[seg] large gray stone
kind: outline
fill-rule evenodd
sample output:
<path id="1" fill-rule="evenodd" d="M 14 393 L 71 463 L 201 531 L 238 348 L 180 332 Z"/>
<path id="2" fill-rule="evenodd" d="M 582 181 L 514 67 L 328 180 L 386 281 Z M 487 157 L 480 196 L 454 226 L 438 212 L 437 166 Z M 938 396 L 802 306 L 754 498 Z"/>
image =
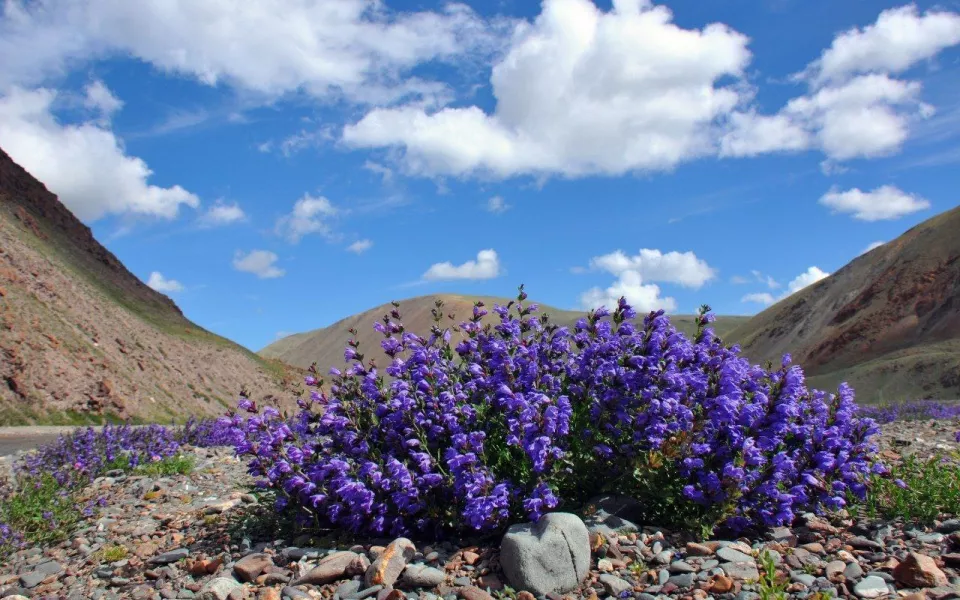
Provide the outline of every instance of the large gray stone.
<path id="1" fill-rule="evenodd" d="M 536 524 L 527 523 L 510 526 L 501 543 L 500 563 L 509 584 L 517 590 L 525 590 L 539 596 L 554 592 L 565 593 L 578 587 L 588 574 L 591 556 L 588 530 L 583 522 L 576 515 L 569 513 L 550 513 L 543 516 Z"/>
<path id="2" fill-rule="evenodd" d="M 226 600 L 233 590 L 241 587 L 241 584 L 232 578 L 219 577 L 210 580 L 205 583 L 196 597 L 199 600 Z"/>

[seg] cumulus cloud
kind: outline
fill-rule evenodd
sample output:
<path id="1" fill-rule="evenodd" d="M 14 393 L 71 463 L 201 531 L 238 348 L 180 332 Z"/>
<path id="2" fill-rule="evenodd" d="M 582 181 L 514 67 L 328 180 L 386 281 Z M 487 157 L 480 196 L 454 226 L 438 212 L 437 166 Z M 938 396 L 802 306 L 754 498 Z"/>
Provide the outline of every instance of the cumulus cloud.
<path id="1" fill-rule="evenodd" d="M 200 225 L 204 227 L 213 227 L 231 224 L 246 220 L 246 214 L 237 203 L 229 203 L 219 198 L 199 219 Z"/>
<path id="2" fill-rule="evenodd" d="M 457 266 L 448 261 L 434 264 L 423 274 L 422 279 L 430 281 L 439 280 L 478 280 L 496 278 L 500 273 L 500 264 L 497 252 L 491 248 L 479 251 L 475 260 L 469 260 Z"/>
<path id="3" fill-rule="evenodd" d="M 746 294 L 741 298 L 741 302 L 748 303 L 756 303 L 768 306 L 793 294 L 831 275 L 815 266 L 811 266 L 805 271 L 793 279 L 788 283 L 785 291 L 780 295 L 775 297 L 774 295 L 768 292 L 759 292 Z M 754 271 L 755 276 L 759 275 L 758 271 Z"/>
<path id="4" fill-rule="evenodd" d="M 809 83 L 810 92 L 792 99 L 775 115 L 760 115 L 753 109 L 737 111 L 729 116 L 720 145 L 720 156 L 753 156 L 764 153 L 819 149 L 827 156 L 825 171 L 838 172 L 842 170 L 835 162 L 856 158 L 869 158 L 891 154 L 899 150 L 907 137 L 912 123 L 930 117 L 935 109 L 919 100 L 921 85 L 917 82 L 896 79 L 892 76 L 960 42 L 960 15 L 952 12 L 928 11 L 921 16 L 914 4 L 883 11 L 874 23 L 862 29 L 854 28 L 835 37 L 831 45 L 794 80 Z"/>
<path id="5" fill-rule="evenodd" d="M 486 210 L 491 213 L 498 214 L 502 213 L 510 209 L 512 206 L 506 203 L 502 196 L 497 195 L 489 198 L 486 204 Z"/>
<path id="6" fill-rule="evenodd" d="M 238 271 L 251 273 L 262 279 L 277 278 L 281 277 L 285 274 L 285 270 L 276 266 L 278 257 L 275 253 L 264 250 L 253 250 L 245 254 L 241 251 L 237 251 L 233 260 L 233 267 Z"/>
<path id="7" fill-rule="evenodd" d="M 431 61 L 455 62 L 474 55 L 483 56 L 492 51 L 509 28 L 483 20 L 465 5 L 450 3 L 442 11 L 395 12 L 372 0 L 339 0 L 330 3 L 311 0 L 246 0 L 241 11 L 231 2 L 168 2 L 164 0 L 145 0 L 133 3 L 110 0 L 77 0 L 67 3 L 50 0 L 7 0 L 0 15 L 0 89 L 12 84 L 33 85 L 91 60 L 130 54 L 161 71 L 190 77 L 209 85 L 226 83 L 271 96 L 301 90 L 318 97 L 345 96 L 354 101 L 383 103 L 403 98 L 436 99 L 446 93 L 443 85 L 410 77 L 408 72 L 419 64 Z"/>
<path id="8" fill-rule="evenodd" d="M 354 242 L 347 247 L 347 251 L 357 254 L 361 254 L 371 248 L 373 244 L 372 240 L 366 239 L 362 239 Z"/>
<path id="9" fill-rule="evenodd" d="M 910 214 L 930 208 L 931 202 L 917 195 L 907 193 L 894 186 L 885 185 L 868 192 L 864 192 L 857 188 L 844 191 L 833 188 L 819 199 L 819 203 L 829 208 L 834 212 L 851 214 L 855 219 L 866 221 L 894 220 Z"/>
<path id="10" fill-rule="evenodd" d="M 122 108 L 124 103 L 112 93 L 112 92 L 101 80 L 95 80 L 87 85 L 84 90 L 84 106 L 89 109 L 97 113 L 103 121 L 109 121 L 110 117 Z"/>
<path id="11" fill-rule="evenodd" d="M 772 304 L 776 301 L 773 295 L 768 292 L 761 292 L 759 293 L 750 293 L 742 297 L 741 302 L 748 303 L 758 303 L 767 306 Z"/>
<path id="12" fill-rule="evenodd" d="M 592 258 L 590 262 L 591 268 L 603 270 L 618 276 L 626 272 L 635 272 L 644 280 L 679 284 L 683 286 L 698 289 L 716 276 L 716 271 L 692 252 L 682 252 L 673 251 L 664 253 L 656 249 L 641 249 L 637 255 L 629 256 L 620 250 L 604 255 Z"/>
<path id="13" fill-rule="evenodd" d="M 615 307 L 620 297 L 624 297 L 631 306 L 640 314 L 662 309 L 668 312 L 675 312 L 678 304 L 674 298 L 661 296 L 661 290 L 656 284 L 644 283 L 639 274 L 633 271 L 626 271 L 620 275 L 612 285 L 606 288 L 594 287 L 581 294 L 580 301 L 582 307 L 589 310 L 603 306 L 610 308 Z"/>
<path id="14" fill-rule="evenodd" d="M 174 293 L 183 291 L 184 287 L 180 282 L 173 279 L 168 279 L 159 272 L 152 271 L 146 284 L 151 288 L 162 293 Z"/>
<path id="15" fill-rule="evenodd" d="M 944 49 L 960 43 L 960 14 L 938 10 L 929 10 L 920 15 L 915 3 L 882 11 L 875 23 L 863 28 L 853 28 L 837 36 L 817 61 L 811 64 L 803 75 L 817 83 L 840 80 L 852 74 L 879 72 L 899 73 L 906 70 L 919 61 L 930 59 Z"/>
<path id="16" fill-rule="evenodd" d="M 4 149 L 14 160 L 47 185 L 80 220 L 90 223 L 110 214 L 131 215 L 172 219 L 178 215 L 181 206 L 198 207 L 200 198 L 177 185 L 162 187 L 147 183 L 153 172 L 142 159 L 127 155 L 115 135 L 101 123 L 61 124 L 52 112 L 57 92 L 47 89 L 26 90 L 14 87 L 0 98 L 0 137 Z M 94 93 L 101 108 L 111 106 L 104 96 Z"/>
<path id="17" fill-rule="evenodd" d="M 869 252 L 879 247 L 884 245 L 886 243 L 883 241 L 876 241 L 871 243 L 866 247 L 862 250 L 861 255 Z"/>
<path id="18" fill-rule="evenodd" d="M 616 281 L 606 288 L 594 287 L 581 294 L 580 301 L 582 307 L 588 309 L 604 306 L 613 307 L 622 295 L 639 313 L 662 309 L 668 312 L 675 312 L 678 304 L 674 298 L 661 296 L 661 288 L 653 282 L 670 283 L 697 289 L 716 276 L 716 271 L 692 252 L 679 252 L 673 251 L 665 253 L 655 249 L 641 249 L 637 255 L 630 256 L 619 250 L 608 254 L 592 258 L 590 262 L 591 269 L 605 271 L 617 277 Z"/>
<path id="19" fill-rule="evenodd" d="M 811 266 L 807 270 L 796 277 L 788 283 L 785 296 L 791 295 L 831 275 L 815 266 Z"/>
<path id="20" fill-rule="evenodd" d="M 741 78 L 750 58 L 746 37 L 719 22 L 700 29 L 686 29 L 672 22 L 670 9 L 633 0 L 615 0 L 612 11 L 604 12 L 589 0 L 545 0 L 537 20 L 518 31 L 507 51 L 493 67 L 491 81 L 497 109 L 490 115 L 475 106 L 428 111 L 414 106 L 376 109 L 343 130 L 343 142 L 357 148 L 398 147 L 407 170 L 414 173 L 465 175 L 486 172 L 502 178 L 522 174 L 559 174 L 575 176 L 669 169 L 686 160 L 712 153 L 712 123 L 742 101 L 742 87 L 727 80 Z"/>
<path id="21" fill-rule="evenodd" d="M 291 213 L 278 219 L 275 228 L 276 232 L 284 237 L 291 243 L 297 243 L 306 235 L 317 233 L 326 236 L 331 235 L 331 228 L 328 221 L 338 213 L 338 209 L 326 198 L 322 196 L 314 197 L 304 193 L 304 196 L 296 202 Z"/>

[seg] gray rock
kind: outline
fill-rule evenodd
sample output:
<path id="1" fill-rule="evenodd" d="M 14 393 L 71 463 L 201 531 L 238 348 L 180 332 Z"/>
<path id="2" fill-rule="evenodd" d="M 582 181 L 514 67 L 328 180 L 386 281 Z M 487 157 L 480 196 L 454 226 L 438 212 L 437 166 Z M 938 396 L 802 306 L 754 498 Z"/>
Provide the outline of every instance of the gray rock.
<path id="1" fill-rule="evenodd" d="M 336 594 L 343 598 L 358 591 L 362 583 L 360 580 L 351 580 L 343 583 L 338 586 Z"/>
<path id="2" fill-rule="evenodd" d="M 439 569 L 422 564 L 412 564 L 407 566 L 401 575 L 400 583 L 407 586 L 430 588 L 437 586 L 443 583 L 446 577 L 445 573 Z"/>
<path id="3" fill-rule="evenodd" d="M 889 590 L 886 582 L 879 577 L 873 576 L 869 576 L 860 581 L 854 588 L 854 592 L 858 597 L 868 599 L 878 598 L 889 594 Z"/>
<path id="4" fill-rule="evenodd" d="M 950 519 L 943 522 L 937 527 L 937 531 L 941 533 L 948 534 L 953 533 L 960 530 L 960 519 Z"/>
<path id="5" fill-rule="evenodd" d="M 863 577 L 863 570 L 857 562 L 852 562 L 846 566 L 843 572 L 846 579 L 856 581 Z"/>
<path id="6" fill-rule="evenodd" d="M 712 569 L 719 566 L 719 561 L 713 559 L 709 559 L 702 562 L 701 565 L 701 570 L 707 570 Z"/>
<path id="7" fill-rule="evenodd" d="M 578 587 L 589 572 L 591 555 L 588 530 L 583 522 L 575 515 L 568 513 L 550 513 L 543 516 L 536 524 L 527 523 L 510 526 L 501 543 L 500 563 L 508 583 L 517 590 L 526 590 L 538 596 L 553 592 L 565 593 Z"/>
<path id="8" fill-rule="evenodd" d="M 281 597 L 290 600 L 312 600 L 312 597 L 308 594 L 296 588 L 287 586 L 281 590 Z"/>
<path id="9" fill-rule="evenodd" d="M 201 589 L 197 596 L 197 600 L 226 600 L 233 590 L 241 587 L 241 584 L 232 578 L 221 577 L 217 577 L 206 582 Z"/>
<path id="10" fill-rule="evenodd" d="M 733 562 L 723 564 L 722 568 L 726 575 L 734 579 L 745 580 L 755 580 L 759 579 L 759 572 L 754 562 Z"/>
<path id="11" fill-rule="evenodd" d="M 666 565 L 670 563 L 673 557 L 673 552 L 668 550 L 664 550 L 656 553 L 653 559 L 658 564 Z"/>
<path id="12" fill-rule="evenodd" d="M 599 581 L 610 595 L 618 597 L 622 592 L 633 589 L 633 585 L 622 578 L 609 574 L 603 574 L 599 576 Z"/>
<path id="13" fill-rule="evenodd" d="M 151 558 L 146 562 L 149 564 L 167 564 L 176 562 L 190 555 L 190 551 L 186 548 L 180 548 L 166 552 Z"/>
<path id="14" fill-rule="evenodd" d="M 717 550 L 716 555 L 722 560 L 735 563 L 744 562 L 754 563 L 755 562 L 754 558 L 744 553 L 729 547 L 724 547 Z"/>
<path id="15" fill-rule="evenodd" d="M 465 576 L 461 576 L 454 579 L 454 585 L 464 587 L 472 585 L 472 582 L 470 578 Z"/>
<path id="16" fill-rule="evenodd" d="M 671 576 L 668 581 L 673 584 L 681 588 L 687 588 L 693 585 L 695 578 L 692 573 L 683 573 L 677 575 Z"/>
<path id="17" fill-rule="evenodd" d="M 377 585 L 371 586 L 353 593 L 350 596 L 344 597 L 344 600 L 361 600 L 375 595 L 385 587 L 379 584 Z"/>
<path id="18" fill-rule="evenodd" d="M 658 582 L 661 586 L 665 584 L 670 579 L 670 574 L 668 569 L 661 569 L 658 573 Z"/>
<path id="19" fill-rule="evenodd" d="M 698 570 L 688 563 L 684 561 L 676 561 L 671 563 L 669 567 L 669 571 L 674 574 L 683 573 L 694 573 Z"/>
<path id="20" fill-rule="evenodd" d="M 48 574 L 38 571 L 32 571 L 21 575 L 19 579 L 22 586 L 29 589 L 33 588 L 39 585 L 45 578 L 49 576 Z"/>
<path id="21" fill-rule="evenodd" d="M 803 572 L 795 571 L 791 573 L 791 580 L 802 584 L 808 587 L 812 587 L 816 582 L 816 578 L 812 575 Z"/>

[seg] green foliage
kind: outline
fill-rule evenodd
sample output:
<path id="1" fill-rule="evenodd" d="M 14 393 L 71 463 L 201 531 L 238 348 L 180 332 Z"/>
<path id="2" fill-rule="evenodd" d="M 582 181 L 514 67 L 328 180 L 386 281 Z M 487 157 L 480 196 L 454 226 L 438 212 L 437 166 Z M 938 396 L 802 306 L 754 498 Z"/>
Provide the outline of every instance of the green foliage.
<path id="1" fill-rule="evenodd" d="M 778 576 L 775 561 L 771 553 L 764 551 L 759 555 L 761 576 L 758 582 L 758 592 L 760 596 L 760 600 L 786 600 L 788 596 L 787 591 L 788 584 L 784 578 Z"/>
<path id="2" fill-rule="evenodd" d="M 960 455 L 954 452 L 953 456 L 940 455 L 924 460 L 909 455 L 899 463 L 893 466 L 889 477 L 875 477 L 871 483 L 867 496 L 861 506 L 870 517 L 897 518 L 928 524 L 945 515 L 954 516 L 960 514 Z"/>
<path id="3" fill-rule="evenodd" d="M 151 462 L 140 465 L 135 472 L 153 476 L 161 476 L 184 475 L 191 473 L 194 469 L 196 464 L 195 456 L 191 455 L 178 454 L 155 462 Z"/>
<path id="4" fill-rule="evenodd" d="M 100 555 L 101 561 L 105 563 L 112 563 L 124 559 L 128 554 L 128 550 L 125 546 L 117 544 L 118 545 L 112 545 L 106 546 L 101 550 Z"/>
<path id="5" fill-rule="evenodd" d="M 5 499 L 0 505 L 0 522 L 5 523 L 23 535 L 26 541 L 36 544 L 48 544 L 64 540 L 73 527 L 82 517 L 75 498 L 68 490 L 64 490 L 51 475 L 44 474 L 38 478 L 21 481 L 20 489 Z M 6 549 L 0 547 L 0 555 Z"/>

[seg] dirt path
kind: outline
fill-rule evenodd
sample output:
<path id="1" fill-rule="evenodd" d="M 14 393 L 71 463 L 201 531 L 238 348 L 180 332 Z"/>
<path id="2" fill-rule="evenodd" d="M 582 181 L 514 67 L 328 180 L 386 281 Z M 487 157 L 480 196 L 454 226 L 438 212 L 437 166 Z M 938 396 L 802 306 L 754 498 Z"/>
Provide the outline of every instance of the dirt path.
<path id="1" fill-rule="evenodd" d="M 43 444 L 55 441 L 59 435 L 71 432 L 78 428 L 70 426 L 26 426 L 22 427 L 0 427 L 0 457 L 10 455 L 22 450 L 29 450 Z"/>

